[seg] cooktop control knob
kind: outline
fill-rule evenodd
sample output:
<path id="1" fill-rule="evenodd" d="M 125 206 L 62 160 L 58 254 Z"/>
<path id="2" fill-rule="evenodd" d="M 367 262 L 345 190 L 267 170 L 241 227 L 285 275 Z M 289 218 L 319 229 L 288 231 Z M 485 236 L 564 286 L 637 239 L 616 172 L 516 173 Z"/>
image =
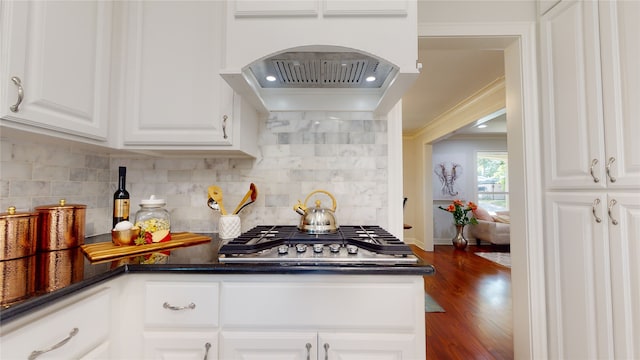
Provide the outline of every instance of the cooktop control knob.
<path id="1" fill-rule="evenodd" d="M 306 244 L 296 244 L 296 250 L 298 253 L 302 253 L 306 252 L 307 246 Z"/>
<path id="2" fill-rule="evenodd" d="M 323 244 L 313 244 L 313 251 L 316 253 L 322 253 L 323 251 Z"/>
<path id="3" fill-rule="evenodd" d="M 329 248 L 332 253 L 338 253 L 340 250 L 340 244 L 334 243 L 329 245 Z"/>
<path id="4" fill-rule="evenodd" d="M 278 249 L 278 254 L 279 254 L 283 255 L 288 253 L 289 248 L 288 245 L 279 245 L 277 251 Z"/>
<path id="5" fill-rule="evenodd" d="M 357 254 L 358 250 L 358 247 L 354 245 L 347 245 L 347 251 L 348 253 L 354 255 L 352 254 Z"/>

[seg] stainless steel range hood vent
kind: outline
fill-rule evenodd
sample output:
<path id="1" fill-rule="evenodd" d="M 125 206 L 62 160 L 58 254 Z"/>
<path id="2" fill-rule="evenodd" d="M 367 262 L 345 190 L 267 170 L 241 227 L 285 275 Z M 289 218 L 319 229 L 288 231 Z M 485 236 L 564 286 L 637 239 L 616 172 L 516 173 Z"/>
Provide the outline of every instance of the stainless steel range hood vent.
<path id="1" fill-rule="evenodd" d="M 385 82 L 394 69 L 392 65 L 373 58 L 363 54 L 350 52 L 286 52 L 250 65 L 249 68 L 257 81 L 262 88 L 380 88 Z"/>
<path id="2" fill-rule="evenodd" d="M 238 95 L 245 101 L 259 111 L 264 113 L 272 111 L 372 111 L 377 113 L 386 114 L 394 107 L 417 77 L 419 72 L 417 66 L 402 69 L 399 65 L 375 54 L 352 48 L 324 45 L 311 45 L 290 48 L 246 63 L 240 68 L 227 68 L 219 73 Z"/>

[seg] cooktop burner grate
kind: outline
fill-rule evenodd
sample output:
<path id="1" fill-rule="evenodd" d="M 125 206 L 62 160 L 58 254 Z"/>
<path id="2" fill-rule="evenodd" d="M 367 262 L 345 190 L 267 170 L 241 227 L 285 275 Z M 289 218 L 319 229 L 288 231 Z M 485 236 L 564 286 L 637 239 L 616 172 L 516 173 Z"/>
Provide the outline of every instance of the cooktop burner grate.
<path id="1" fill-rule="evenodd" d="M 263 225 L 257 226 L 225 244 L 219 249 L 219 254 L 224 255 L 237 256 L 245 254 L 253 254 L 282 245 L 291 245 L 304 244 L 309 245 L 320 244 L 325 245 L 338 244 L 342 246 L 352 245 L 375 254 L 402 256 L 413 255 L 412 250 L 404 243 L 379 226 L 366 225 L 362 226 L 341 226 L 336 233 L 316 234 L 311 234 L 301 231 L 294 226 L 280 225 Z"/>

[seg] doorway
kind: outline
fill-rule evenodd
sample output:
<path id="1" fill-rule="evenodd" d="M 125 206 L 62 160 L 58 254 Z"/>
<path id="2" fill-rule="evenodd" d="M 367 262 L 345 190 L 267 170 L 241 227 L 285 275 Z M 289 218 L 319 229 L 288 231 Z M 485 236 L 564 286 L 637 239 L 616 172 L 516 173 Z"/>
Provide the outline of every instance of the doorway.
<path id="1" fill-rule="evenodd" d="M 540 149 L 538 128 L 535 35 L 535 27 L 530 24 L 515 25 L 467 24 L 456 24 L 456 26 L 434 24 L 419 26 L 419 36 L 448 38 L 454 40 L 473 38 L 477 40 L 484 40 L 494 48 L 498 47 L 504 51 L 508 143 L 511 208 L 511 233 L 512 273 L 513 285 L 512 290 L 514 333 L 514 357 L 519 358 L 544 358 L 546 353 L 546 326 L 544 318 L 544 277 L 541 241 L 532 241 L 542 237 L 542 185 L 538 170 Z M 431 144 L 455 129 L 443 127 L 443 129 L 433 128 L 427 135 L 414 139 L 412 145 L 403 149 L 404 154 L 412 152 L 415 156 L 412 173 L 404 180 L 405 188 L 414 188 L 409 193 L 423 204 L 415 210 L 416 218 L 433 219 L 433 200 L 431 192 L 424 189 L 432 189 L 431 162 L 432 153 Z M 422 247 L 427 250 L 433 250 L 433 236 L 430 228 L 423 226 L 419 229 L 423 242 Z"/>

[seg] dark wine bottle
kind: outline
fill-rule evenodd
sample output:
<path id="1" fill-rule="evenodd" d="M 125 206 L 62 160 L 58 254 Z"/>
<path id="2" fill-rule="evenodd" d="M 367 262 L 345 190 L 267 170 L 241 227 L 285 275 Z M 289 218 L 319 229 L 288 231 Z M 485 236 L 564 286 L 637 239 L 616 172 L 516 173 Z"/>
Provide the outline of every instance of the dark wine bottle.
<path id="1" fill-rule="evenodd" d="M 130 204 L 130 198 L 129 194 L 126 189 L 126 167 L 119 167 L 118 190 L 114 194 L 113 199 L 113 228 L 119 222 L 129 220 Z"/>

